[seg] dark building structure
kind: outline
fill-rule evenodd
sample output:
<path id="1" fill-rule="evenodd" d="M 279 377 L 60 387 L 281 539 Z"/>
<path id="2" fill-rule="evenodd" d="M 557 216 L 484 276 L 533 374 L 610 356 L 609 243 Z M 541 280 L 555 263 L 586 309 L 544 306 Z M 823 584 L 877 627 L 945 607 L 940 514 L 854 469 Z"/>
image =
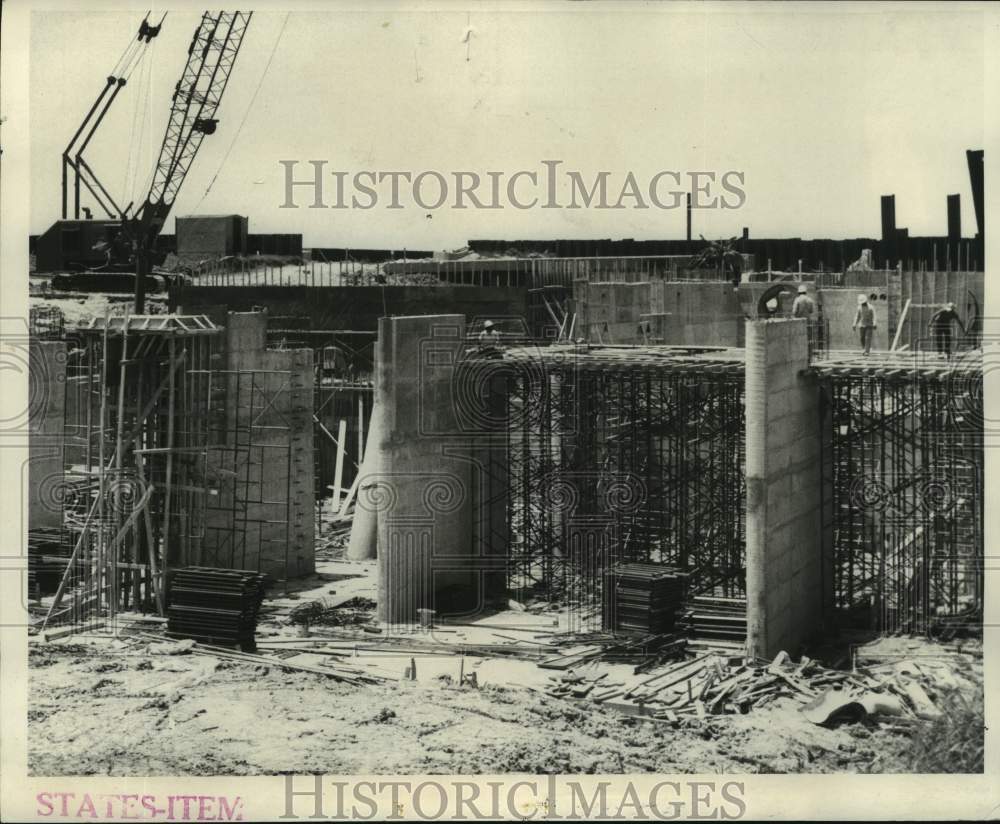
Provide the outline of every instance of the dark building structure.
<path id="1" fill-rule="evenodd" d="M 197 216 L 178 216 L 175 223 L 177 254 L 182 256 L 193 255 L 204 257 L 216 257 L 245 254 L 247 250 L 248 218 L 240 215 L 201 215 Z"/>
<path id="2" fill-rule="evenodd" d="M 107 266 L 114 255 L 121 224 L 114 220 L 61 220 L 56 222 L 35 241 L 36 272 L 76 271 Z"/>

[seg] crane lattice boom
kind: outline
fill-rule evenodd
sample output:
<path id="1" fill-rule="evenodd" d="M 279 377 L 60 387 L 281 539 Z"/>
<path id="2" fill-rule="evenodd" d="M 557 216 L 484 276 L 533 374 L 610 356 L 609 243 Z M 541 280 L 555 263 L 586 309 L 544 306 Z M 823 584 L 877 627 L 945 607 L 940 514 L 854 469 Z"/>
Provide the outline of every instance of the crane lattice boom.
<path id="1" fill-rule="evenodd" d="M 171 112 L 149 193 L 139 215 L 147 236 L 150 231 L 157 233 L 165 220 L 205 135 L 214 133 L 217 122 L 215 117 L 253 12 L 205 12 L 189 47 L 186 65 L 173 95 Z"/>
<path id="2" fill-rule="evenodd" d="M 149 253 L 168 215 L 204 137 L 215 132 L 217 123 L 216 114 L 253 12 L 205 12 L 189 46 L 187 61 L 172 98 L 171 112 L 149 192 L 129 226 L 135 249 L 136 275 L 135 312 L 144 312 L 145 277 L 149 270 Z"/>

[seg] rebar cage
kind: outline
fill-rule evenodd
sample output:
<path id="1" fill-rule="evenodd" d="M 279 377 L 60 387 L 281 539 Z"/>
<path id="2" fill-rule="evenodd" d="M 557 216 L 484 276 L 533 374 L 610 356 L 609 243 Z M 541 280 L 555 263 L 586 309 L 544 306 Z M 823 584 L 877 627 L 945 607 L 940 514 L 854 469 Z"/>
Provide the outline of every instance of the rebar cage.
<path id="1" fill-rule="evenodd" d="M 59 621 L 87 624 L 129 609 L 164 612 L 168 572 L 174 567 L 205 564 L 260 570 L 266 556 L 284 558 L 287 572 L 292 493 L 289 414 L 290 372 L 275 370 L 221 370 L 214 367 L 216 327 L 202 316 L 131 316 L 99 319 L 77 332 L 66 365 L 65 466 L 60 543 L 66 567 L 44 623 Z"/>
<path id="2" fill-rule="evenodd" d="M 825 375 L 823 384 L 828 402 L 827 433 L 824 439 L 825 528 L 832 537 L 831 563 L 833 606 L 841 624 L 890 632 L 928 633 L 962 624 L 980 624 L 983 599 L 983 431 L 982 368 L 971 361 L 945 370 L 835 370 Z"/>
<path id="3" fill-rule="evenodd" d="M 589 352 L 568 359 L 546 358 L 540 368 L 516 369 L 502 382 L 507 401 L 508 536 L 507 589 L 518 599 L 531 595 L 566 604 L 584 618 L 598 615 L 605 573 L 626 562 L 663 563 L 688 571 L 688 594 L 745 597 L 745 445 L 743 364 L 739 362 L 701 364 L 638 356 L 608 358 Z"/>
<path id="4" fill-rule="evenodd" d="M 97 319 L 78 331 L 66 368 L 65 452 L 67 493 L 64 497 L 63 522 L 74 550 L 46 621 L 61 617 L 83 622 L 128 608 L 164 610 L 166 569 L 170 566 L 192 562 L 204 536 L 206 457 L 210 417 L 212 343 L 218 329 L 202 316 L 133 316 Z M 69 605 L 59 612 L 64 595 Z"/>

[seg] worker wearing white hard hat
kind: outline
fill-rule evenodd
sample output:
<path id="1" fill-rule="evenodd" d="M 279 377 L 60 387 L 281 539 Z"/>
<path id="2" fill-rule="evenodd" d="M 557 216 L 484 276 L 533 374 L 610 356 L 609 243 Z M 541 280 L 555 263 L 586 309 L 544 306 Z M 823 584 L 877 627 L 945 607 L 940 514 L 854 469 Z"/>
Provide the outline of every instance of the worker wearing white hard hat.
<path id="1" fill-rule="evenodd" d="M 873 335 L 877 325 L 874 309 L 870 306 L 866 295 L 860 294 L 858 298 L 858 306 L 852 329 L 858 330 L 864 356 L 870 354 Z"/>
<path id="2" fill-rule="evenodd" d="M 808 295 L 808 291 L 806 285 L 800 285 L 797 290 L 798 294 L 792 306 L 792 317 L 797 318 L 812 319 L 816 312 L 816 306 L 814 301 Z"/>
<path id="3" fill-rule="evenodd" d="M 500 333 L 496 327 L 492 320 L 486 320 L 483 324 L 483 328 L 479 335 L 478 340 L 480 349 L 487 350 L 497 350 L 500 346 Z"/>

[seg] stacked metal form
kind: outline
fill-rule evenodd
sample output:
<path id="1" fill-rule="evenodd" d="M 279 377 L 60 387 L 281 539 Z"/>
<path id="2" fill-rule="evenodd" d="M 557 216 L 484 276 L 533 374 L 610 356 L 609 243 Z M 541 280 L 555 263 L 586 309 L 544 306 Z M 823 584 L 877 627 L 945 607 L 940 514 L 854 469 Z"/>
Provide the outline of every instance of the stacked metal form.
<path id="1" fill-rule="evenodd" d="M 31 597 L 37 597 L 55 592 L 70 560 L 72 545 L 68 543 L 66 533 L 61 528 L 43 527 L 32 527 L 28 533 L 28 592 Z"/>
<path id="2" fill-rule="evenodd" d="M 687 574 L 675 568 L 657 564 L 633 563 L 622 565 L 606 573 L 604 607 L 604 627 L 618 633 L 660 635 L 673 629 L 677 613 L 683 603 Z"/>
<path id="3" fill-rule="evenodd" d="M 707 639 L 742 643 L 746 638 L 747 629 L 746 612 L 746 600 L 741 598 L 728 598 L 704 596 L 696 596 L 685 602 L 683 615 L 679 622 L 689 635 L 700 640 Z"/>
<path id="4" fill-rule="evenodd" d="M 245 649 L 255 649 L 255 635 L 258 613 L 265 591 L 265 577 L 262 573 L 204 567 L 185 567 L 172 571 L 168 594 L 168 634 L 209 643 L 238 644 Z"/>

